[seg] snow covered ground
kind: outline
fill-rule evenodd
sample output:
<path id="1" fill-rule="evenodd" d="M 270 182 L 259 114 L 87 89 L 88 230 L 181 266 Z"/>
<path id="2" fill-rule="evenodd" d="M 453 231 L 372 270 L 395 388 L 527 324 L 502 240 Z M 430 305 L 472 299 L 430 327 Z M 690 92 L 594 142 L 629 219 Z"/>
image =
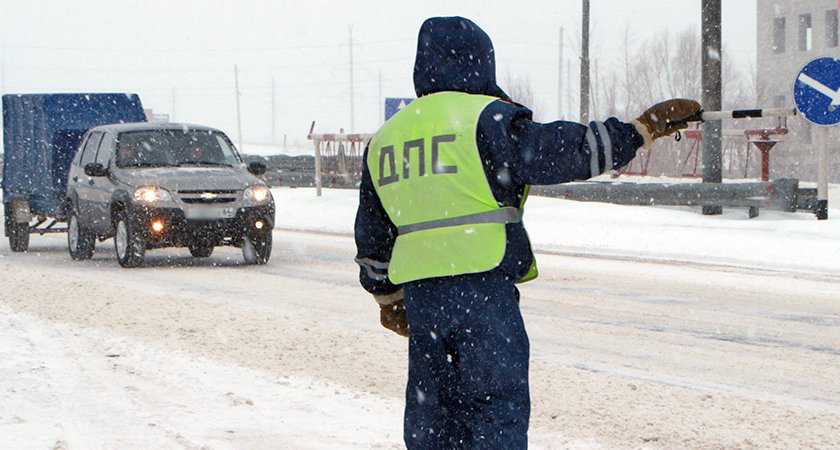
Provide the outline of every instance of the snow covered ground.
<path id="1" fill-rule="evenodd" d="M 312 189 L 275 188 L 278 223 L 272 260 L 264 267 L 245 266 L 237 249 L 218 249 L 210 259 L 198 260 L 177 249 L 148 252 L 145 267 L 127 271 L 116 266 L 111 241 L 99 243 L 93 260 L 73 263 L 67 254 L 63 235 L 33 236 L 28 254 L 12 254 L 5 239 L 0 249 L 0 449 L 255 448 L 400 448 L 402 391 L 405 381 L 405 341 L 379 327 L 373 302 L 357 285 L 351 235 L 357 192 L 328 189 L 318 198 Z M 541 263 L 541 279 L 522 286 L 523 310 L 532 342 L 532 445 L 537 448 L 831 448 L 840 440 L 840 209 L 830 209 L 830 221 L 816 221 L 812 214 L 764 211 L 754 220 L 738 208 L 716 217 L 701 216 L 695 208 L 631 207 L 531 197 L 524 219 Z"/>
<path id="2" fill-rule="evenodd" d="M 528 200 L 524 221 L 536 250 L 543 253 L 596 255 L 606 257 L 748 267 L 840 275 L 840 209 L 832 209 L 829 221 L 819 221 L 809 212 L 790 213 L 762 210 L 758 218 L 748 219 L 746 208 L 726 209 L 721 216 L 701 216 L 698 208 L 678 207 L 639 207 L 568 201 L 532 196 Z M 278 202 L 278 227 L 351 234 L 357 200 L 355 191 L 325 190 L 322 198 L 317 198 L 318 208 L 306 207 L 313 194 L 307 189 L 274 190 L 284 201 Z M 832 186 L 833 206 L 840 202 L 840 186 Z"/>

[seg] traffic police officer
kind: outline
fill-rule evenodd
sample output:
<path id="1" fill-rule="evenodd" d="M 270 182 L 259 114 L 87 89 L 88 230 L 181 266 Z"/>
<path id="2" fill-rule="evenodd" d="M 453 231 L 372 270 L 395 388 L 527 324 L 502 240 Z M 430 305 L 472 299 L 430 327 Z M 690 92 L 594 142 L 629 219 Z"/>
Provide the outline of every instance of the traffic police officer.
<path id="1" fill-rule="evenodd" d="M 365 152 L 355 231 L 361 284 L 379 302 L 381 324 L 409 339 L 409 366 L 403 437 L 408 448 L 477 448 L 514 449 L 526 447 L 530 404 L 528 381 L 529 344 L 519 308 L 519 292 L 514 284 L 537 277 L 536 265 L 521 218 L 529 184 L 547 185 L 585 179 L 625 166 L 635 155 L 637 149 L 687 126 L 685 120 L 701 109 L 695 101 L 674 99 L 656 105 L 628 124 L 614 118 L 585 125 L 561 121 L 544 124 L 532 121 L 531 110 L 514 102 L 496 85 L 494 49 L 488 35 L 470 20 L 459 17 L 438 17 L 425 20 L 420 29 L 414 74 L 417 99 L 393 116 L 372 138 Z"/>

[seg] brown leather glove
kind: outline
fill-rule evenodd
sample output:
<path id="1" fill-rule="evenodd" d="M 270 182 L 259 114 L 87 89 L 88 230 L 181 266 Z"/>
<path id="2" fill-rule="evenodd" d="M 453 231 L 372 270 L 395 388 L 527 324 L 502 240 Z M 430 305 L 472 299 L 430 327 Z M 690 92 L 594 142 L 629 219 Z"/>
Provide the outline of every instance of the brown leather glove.
<path id="1" fill-rule="evenodd" d="M 634 120 L 634 124 L 639 132 L 644 138 L 644 148 L 649 148 L 653 141 L 661 137 L 670 135 L 682 129 L 687 128 L 688 124 L 687 119 L 698 116 L 702 108 L 700 104 L 694 100 L 682 99 L 671 99 L 656 104 L 645 111 L 638 118 Z"/>
<path id="2" fill-rule="evenodd" d="M 375 299 L 380 306 L 380 323 L 386 328 L 404 337 L 408 337 L 408 325 L 406 313 L 404 305 L 404 299 L 403 290 L 401 289 L 393 293 L 385 295 L 374 295 Z"/>
<path id="3" fill-rule="evenodd" d="M 380 305 L 380 323 L 386 328 L 404 337 L 409 337 L 409 330 L 407 318 L 403 300 L 401 300 L 389 305 Z"/>

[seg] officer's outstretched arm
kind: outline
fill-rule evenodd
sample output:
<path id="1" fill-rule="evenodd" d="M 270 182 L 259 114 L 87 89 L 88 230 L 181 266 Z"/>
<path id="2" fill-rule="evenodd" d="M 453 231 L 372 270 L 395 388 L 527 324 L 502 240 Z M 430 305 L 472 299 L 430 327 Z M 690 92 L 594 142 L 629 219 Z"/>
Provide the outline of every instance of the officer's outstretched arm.
<path id="1" fill-rule="evenodd" d="M 632 123 L 623 123 L 612 117 L 604 122 L 594 121 L 587 125 L 569 121 L 559 121 L 543 123 L 533 121 L 531 111 L 522 105 L 501 101 L 492 102 L 482 113 L 479 122 L 477 139 L 480 152 L 486 161 L 485 166 L 490 168 L 491 175 L 501 179 L 509 179 L 516 185 L 549 185 L 587 179 L 614 168 L 622 167 L 634 157 L 637 149 L 643 145 L 643 138 Z"/>

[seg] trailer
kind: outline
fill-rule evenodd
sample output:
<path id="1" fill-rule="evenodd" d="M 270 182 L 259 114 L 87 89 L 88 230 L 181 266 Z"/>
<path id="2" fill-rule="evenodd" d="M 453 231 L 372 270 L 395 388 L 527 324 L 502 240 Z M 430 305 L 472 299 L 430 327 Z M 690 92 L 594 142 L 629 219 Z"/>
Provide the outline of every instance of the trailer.
<path id="1" fill-rule="evenodd" d="M 41 234 L 66 231 L 66 194 L 68 169 L 83 136 L 88 129 L 105 124 L 147 121 L 138 94 L 107 93 L 63 94 L 6 94 L 2 98 L 4 164 L 2 174 L 2 187 L 5 216 L 4 234 L 8 237 L 12 251 L 23 252 L 28 249 L 30 233 Z"/>

